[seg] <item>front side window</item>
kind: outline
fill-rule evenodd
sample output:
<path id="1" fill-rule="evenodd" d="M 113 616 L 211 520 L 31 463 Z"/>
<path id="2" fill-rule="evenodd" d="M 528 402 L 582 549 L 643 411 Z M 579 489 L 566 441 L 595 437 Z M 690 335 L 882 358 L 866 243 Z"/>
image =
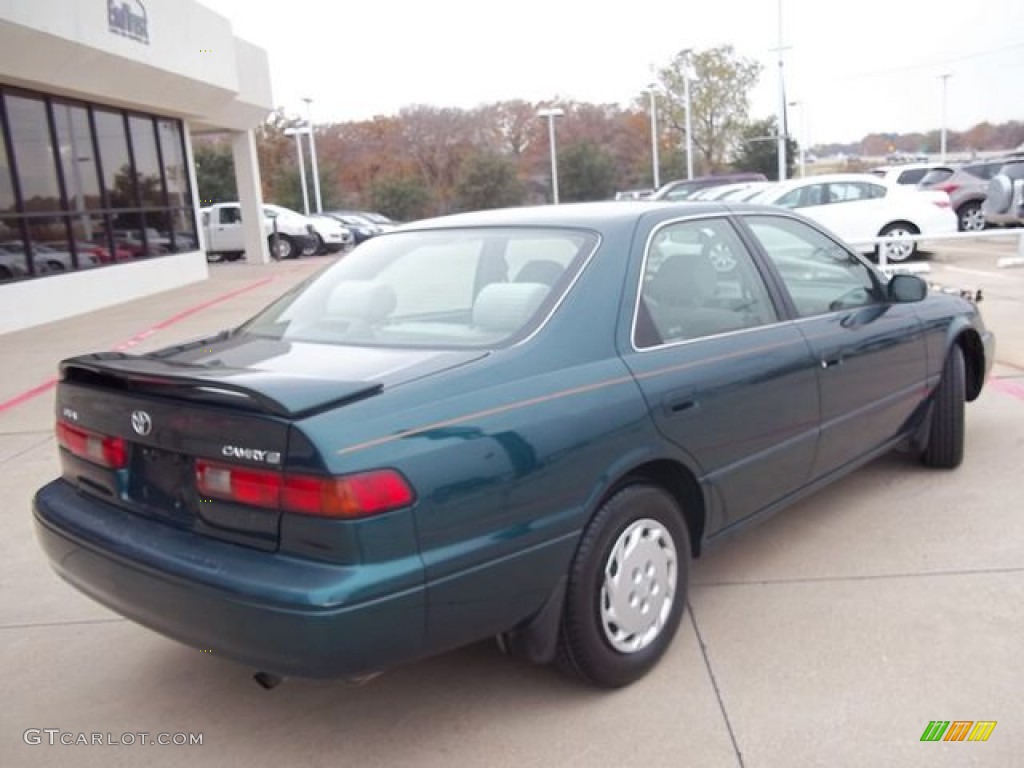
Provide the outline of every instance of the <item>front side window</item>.
<path id="1" fill-rule="evenodd" d="M 287 296 L 243 326 L 244 333 L 295 341 L 382 346 L 485 348 L 496 346 L 528 334 L 554 307 L 597 244 L 595 234 L 575 230 L 486 228 L 404 232 L 371 239 L 298 292 Z"/>
<path id="2" fill-rule="evenodd" d="M 674 223 L 659 230 L 651 240 L 646 258 L 634 329 L 634 345 L 639 349 L 683 341 L 760 326 L 777 320 L 777 315 L 764 283 L 749 254 L 730 223 L 724 219 L 702 219 Z"/>
<path id="3" fill-rule="evenodd" d="M 825 192 L 825 184 L 809 184 L 792 190 L 779 199 L 776 204 L 788 208 L 795 208 L 822 205 L 828 202 Z"/>
<path id="4" fill-rule="evenodd" d="M 750 215 L 745 220 L 778 272 L 800 317 L 807 317 L 874 304 L 881 301 L 881 290 L 870 269 L 855 256 L 837 243 L 804 222 L 780 216 Z"/>

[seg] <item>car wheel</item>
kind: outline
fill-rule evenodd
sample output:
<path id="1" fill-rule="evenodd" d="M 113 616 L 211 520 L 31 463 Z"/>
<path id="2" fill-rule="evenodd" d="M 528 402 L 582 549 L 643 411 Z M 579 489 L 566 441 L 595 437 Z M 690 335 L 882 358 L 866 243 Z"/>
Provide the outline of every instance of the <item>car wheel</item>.
<path id="1" fill-rule="evenodd" d="M 48 271 L 53 272 L 60 272 L 65 271 L 66 267 L 62 262 L 55 260 L 47 260 L 46 264 Z"/>
<path id="2" fill-rule="evenodd" d="M 13 279 L 13 273 L 10 269 L 5 266 L 0 266 L 0 281 L 4 281 Z"/>
<path id="3" fill-rule="evenodd" d="M 958 220 L 958 227 L 960 231 L 981 231 L 985 229 L 986 223 L 980 201 L 973 201 L 963 204 L 957 212 Z"/>
<path id="4" fill-rule="evenodd" d="M 987 190 L 984 208 L 993 213 L 1000 214 L 1009 212 L 1012 203 L 1013 193 L 1013 184 L 1007 175 L 998 174 L 990 180 Z"/>
<path id="5" fill-rule="evenodd" d="M 656 664 L 674 637 L 685 606 L 691 553 L 686 525 L 678 504 L 666 491 L 651 485 L 635 484 L 620 491 L 602 505 L 585 530 L 570 571 L 558 645 L 557 662 L 561 668 L 593 684 L 610 688 L 624 686 L 642 677 Z"/>
<path id="6" fill-rule="evenodd" d="M 906 237 L 919 234 L 919 230 L 912 225 L 901 222 L 887 224 L 879 233 L 879 238 L 891 238 L 893 242 L 879 244 L 876 248 L 876 257 L 880 258 L 883 248 L 887 261 L 892 262 L 901 262 L 913 256 L 917 250 L 917 242 L 904 240 Z"/>
<path id="7" fill-rule="evenodd" d="M 315 244 L 313 254 L 321 255 L 327 252 L 327 247 L 324 241 L 318 233 L 315 237 Z"/>
<path id="8" fill-rule="evenodd" d="M 965 363 L 962 349 L 954 343 L 945 362 L 941 379 L 934 395 L 928 441 L 922 455 L 922 462 L 929 467 L 951 469 L 960 465 L 963 460 L 965 432 Z"/>
<path id="9" fill-rule="evenodd" d="M 294 242 L 288 235 L 278 235 L 276 239 L 272 236 L 270 239 L 271 256 L 276 260 L 282 260 L 292 258 L 296 256 L 298 252 Z"/>

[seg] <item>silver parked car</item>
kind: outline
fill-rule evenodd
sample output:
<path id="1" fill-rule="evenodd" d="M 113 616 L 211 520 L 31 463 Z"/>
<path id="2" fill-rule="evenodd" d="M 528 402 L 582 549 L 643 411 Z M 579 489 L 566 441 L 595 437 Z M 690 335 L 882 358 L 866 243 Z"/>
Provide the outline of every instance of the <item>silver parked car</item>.
<path id="1" fill-rule="evenodd" d="M 987 193 L 989 182 L 1004 163 L 1004 159 L 971 162 L 963 165 L 952 165 L 938 166 L 929 171 L 920 181 L 919 188 L 943 191 L 949 195 L 952 207 L 958 218 L 958 230 L 963 231 L 982 231 L 986 225 L 985 216 L 982 209 Z"/>

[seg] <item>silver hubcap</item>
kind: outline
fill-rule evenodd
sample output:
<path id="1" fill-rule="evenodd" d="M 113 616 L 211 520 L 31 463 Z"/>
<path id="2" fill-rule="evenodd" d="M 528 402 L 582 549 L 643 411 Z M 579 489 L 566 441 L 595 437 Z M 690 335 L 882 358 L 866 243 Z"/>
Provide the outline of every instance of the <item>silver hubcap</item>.
<path id="1" fill-rule="evenodd" d="M 887 259 L 891 261 L 903 261 L 912 255 L 914 248 L 914 243 L 903 239 L 913 234 L 907 230 L 902 228 L 890 230 L 885 236 L 893 241 L 882 244 L 882 248 Z"/>
<path id="2" fill-rule="evenodd" d="M 985 220 L 983 211 L 979 208 L 973 208 L 964 212 L 961 218 L 961 226 L 964 231 L 982 231 L 985 227 Z"/>
<path id="3" fill-rule="evenodd" d="M 600 615 L 605 636 L 614 649 L 623 653 L 634 653 L 650 645 L 660 634 L 671 612 L 676 592 L 677 570 L 677 555 L 671 535 L 663 525 L 653 519 L 642 519 L 634 522 L 618 537 L 606 561 L 600 599 Z"/>

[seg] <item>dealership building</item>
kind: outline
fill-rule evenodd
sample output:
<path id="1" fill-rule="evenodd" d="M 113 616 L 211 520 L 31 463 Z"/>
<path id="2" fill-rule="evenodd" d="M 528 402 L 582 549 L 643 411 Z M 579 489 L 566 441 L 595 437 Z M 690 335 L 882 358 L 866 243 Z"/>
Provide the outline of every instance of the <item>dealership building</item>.
<path id="1" fill-rule="evenodd" d="M 0 335 L 206 279 L 207 273 L 191 144 L 192 135 L 211 132 L 230 133 L 249 260 L 268 260 L 262 227 L 260 180 L 253 132 L 273 108 L 266 52 L 234 36 L 229 20 L 190 0 L 0 0 Z"/>

